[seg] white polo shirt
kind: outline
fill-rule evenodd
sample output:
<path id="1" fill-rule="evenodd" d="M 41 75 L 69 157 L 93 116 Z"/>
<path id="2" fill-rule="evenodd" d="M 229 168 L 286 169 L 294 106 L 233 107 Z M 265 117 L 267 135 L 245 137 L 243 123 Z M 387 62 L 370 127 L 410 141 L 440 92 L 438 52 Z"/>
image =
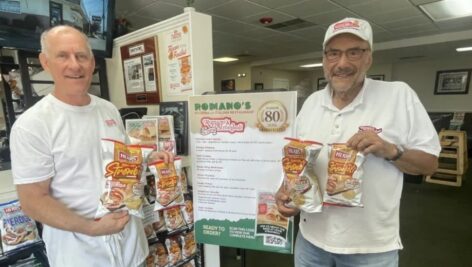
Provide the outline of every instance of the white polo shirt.
<path id="1" fill-rule="evenodd" d="M 427 113 L 414 91 L 404 82 L 388 82 L 366 79 L 363 88 L 352 103 L 340 110 L 332 104 L 331 90 L 328 88 L 314 93 L 306 100 L 297 118 L 297 138 L 317 141 L 325 144 L 315 164 L 315 171 L 320 180 L 321 189 L 325 190 L 327 178 L 328 150 L 327 144 L 345 142 L 361 128 L 375 130 L 382 139 L 409 149 L 416 149 L 438 156 L 441 149 L 437 134 Z M 301 213 L 300 230 L 306 240 L 329 252 L 344 254 L 384 252 L 402 248 L 399 232 L 399 211 L 403 180 L 403 173 L 391 163 L 369 153 L 363 165 L 362 189 L 364 208 L 355 208 L 331 206 L 324 207 L 322 213 Z"/>

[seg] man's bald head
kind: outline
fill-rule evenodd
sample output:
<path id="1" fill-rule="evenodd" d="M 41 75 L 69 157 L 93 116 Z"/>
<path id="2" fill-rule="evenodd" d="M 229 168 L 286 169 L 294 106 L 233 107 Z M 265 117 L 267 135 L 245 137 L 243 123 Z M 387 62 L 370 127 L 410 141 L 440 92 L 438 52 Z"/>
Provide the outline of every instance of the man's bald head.
<path id="1" fill-rule="evenodd" d="M 93 55 L 91 47 L 88 41 L 88 37 L 82 32 L 73 27 L 66 25 L 58 25 L 47 30 L 42 33 L 41 36 L 40 43 L 41 41 L 41 52 L 45 54 L 47 57 L 48 53 L 49 45 L 48 41 L 49 37 L 54 35 L 68 33 L 75 33 L 81 36 L 84 40 L 87 46 L 88 52 L 89 50 L 90 55 Z"/>

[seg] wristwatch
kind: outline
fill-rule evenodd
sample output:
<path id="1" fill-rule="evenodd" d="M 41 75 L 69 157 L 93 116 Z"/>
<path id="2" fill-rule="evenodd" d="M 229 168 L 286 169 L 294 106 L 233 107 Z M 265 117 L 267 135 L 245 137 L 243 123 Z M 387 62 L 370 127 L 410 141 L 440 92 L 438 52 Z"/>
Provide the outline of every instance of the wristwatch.
<path id="1" fill-rule="evenodd" d="M 397 152 L 398 153 L 394 154 L 396 155 L 391 158 L 390 159 L 386 158 L 387 161 L 392 162 L 396 161 L 397 160 L 403 155 L 404 151 L 404 150 L 401 146 L 397 145 L 395 145 Z"/>

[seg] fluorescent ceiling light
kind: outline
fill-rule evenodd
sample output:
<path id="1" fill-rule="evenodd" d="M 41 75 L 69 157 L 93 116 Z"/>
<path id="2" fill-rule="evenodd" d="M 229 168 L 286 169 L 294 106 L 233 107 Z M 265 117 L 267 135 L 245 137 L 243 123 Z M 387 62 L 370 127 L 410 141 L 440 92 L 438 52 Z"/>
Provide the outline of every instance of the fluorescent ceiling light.
<path id="1" fill-rule="evenodd" d="M 308 68 L 321 67 L 323 66 L 322 63 L 314 63 L 310 64 L 302 65 L 300 67 L 304 68 Z"/>
<path id="2" fill-rule="evenodd" d="M 456 48 L 457 53 L 458 52 L 461 52 L 472 51 L 472 47 L 459 47 L 461 48 Z"/>
<path id="3" fill-rule="evenodd" d="M 222 57 L 218 58 L 215 58 L 214 61 L 221 62 L 230 62 L 239 60 L 238 58 L 226 57 Z"/>
<path id="4" fill-rule="evenodd" d="M 444 0 L 425 4 L 418 6 L 434 21 L 441 21 L 460 18 L 470 16 L 472 16 L 472 1 L 468 0 Z"/>

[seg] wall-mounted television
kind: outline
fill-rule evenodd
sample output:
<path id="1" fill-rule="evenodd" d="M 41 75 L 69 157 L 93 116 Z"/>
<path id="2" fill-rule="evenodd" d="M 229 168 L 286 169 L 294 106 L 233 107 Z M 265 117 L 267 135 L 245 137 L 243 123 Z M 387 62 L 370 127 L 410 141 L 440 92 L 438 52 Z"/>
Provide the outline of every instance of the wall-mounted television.
<path id="1" fill-rule="evenodd" d="M 0 47 L 10 47 L 23 50 L 40 51 L 40 36 L 43 31 L 53 26 L 60 24 L 69 25 L 81 30 L 87 35 L 95 56 L 104 57 L 111 57 L 112 43 L 112 36 L 114 17 L 115 0 L 33 0 L 0 0 Z"/>

